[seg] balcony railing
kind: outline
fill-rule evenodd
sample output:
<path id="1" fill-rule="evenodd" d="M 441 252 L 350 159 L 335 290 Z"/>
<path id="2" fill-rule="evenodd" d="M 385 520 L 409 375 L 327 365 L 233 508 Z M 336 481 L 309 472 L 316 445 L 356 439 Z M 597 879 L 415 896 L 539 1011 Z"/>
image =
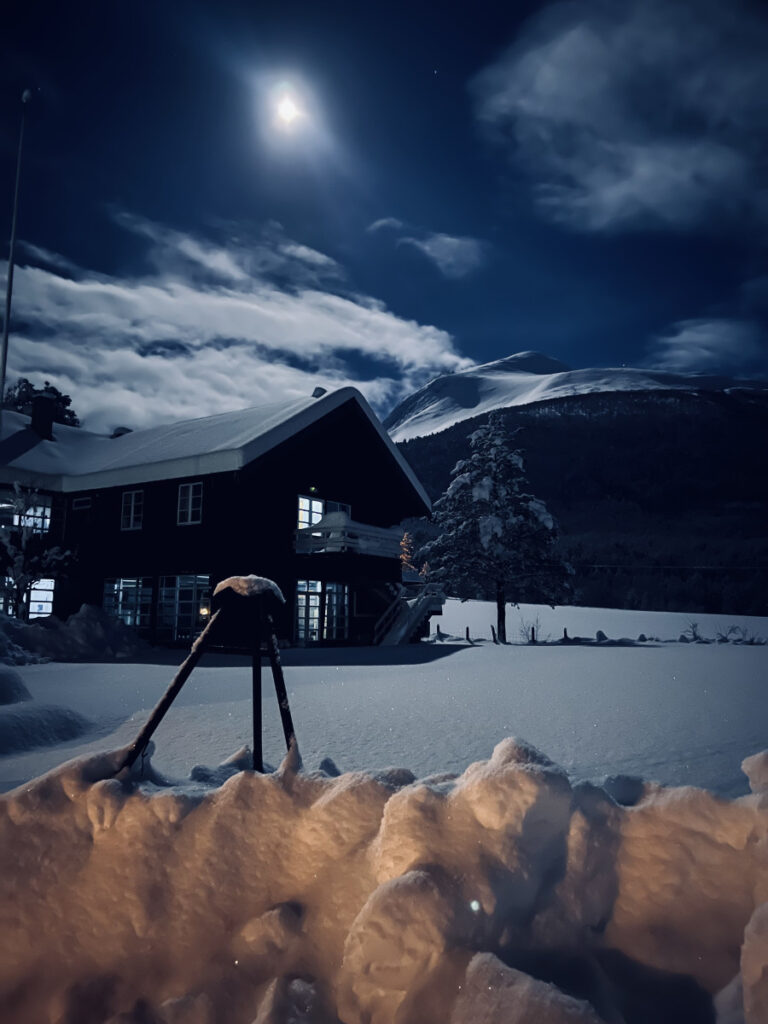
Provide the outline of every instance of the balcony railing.
<path id="1" fill-rule="evenodd" d="M 327 514 L 312 526 L 297 530 L 295 534 L 295 547 L 298 554 L 338 553 L 349 552 L 392 558 L 397 558 L 401 555 L 400 543 L 403 531 L 397 527 L 385 528 L 355 522 L 344 512 L 332 512 Z"/>

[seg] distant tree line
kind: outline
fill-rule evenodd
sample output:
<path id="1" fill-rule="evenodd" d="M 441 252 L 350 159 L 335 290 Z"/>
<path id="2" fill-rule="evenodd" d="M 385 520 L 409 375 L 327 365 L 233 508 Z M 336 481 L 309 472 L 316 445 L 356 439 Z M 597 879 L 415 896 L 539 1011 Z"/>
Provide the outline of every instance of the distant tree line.
<path id="1" fill-rule="evenodd" d="M 758 393 L 736 394 L 639 392 L 579 396 L 501 412 L 508 431 L 523 427 L 518 440 L 526 455 L 526 466 L 532 492 L 544 501 L 560 524 L 559 552 L 574 567 L 575 601 L 589 605 L 732 614 L 768 614 L 768 447 L 759 440 L 768 436 L 768 399 Z M 398 446 L 435 500 L 447 488 L 454 465 L 469 454 L 468 437 L 488 416 L 466 421 L 438 434 L 402 443 Z"/>

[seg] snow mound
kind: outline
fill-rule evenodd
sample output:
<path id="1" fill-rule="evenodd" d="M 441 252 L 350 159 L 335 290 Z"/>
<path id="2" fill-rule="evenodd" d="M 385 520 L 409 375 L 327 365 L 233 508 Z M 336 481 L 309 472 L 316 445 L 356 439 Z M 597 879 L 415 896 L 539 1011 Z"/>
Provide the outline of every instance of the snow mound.
<path id="1" fill-rule="evenodd" d="M 88 719 L 71 709 L 54 705 L 42 704 L 33 701 L 25 704 L 0 708 L 0 756 L 26 751 L 43 746 L 49 746 L 75 739 L 92 729 L 93 725 Z"/>
<path id="2" fill-rule="evenodd" d="M 31 696 L 24 683 L 20 675 L 15 669 L 8 667 L 0 666 L 0 705 L 7 705 L 32 700 Z"/>
<path id="3" fill-rule="evenodd" d="M 134 656 L 142 652 L 147 646 L 132 628 L 95 606 L 84 605 L 64 622 L 55 616 L 49 616 L 27 623 L 5 616 L 0 616 L 0 660 L 17 664 L 42 660 L 73 661 L 109 660 Z M 4 644 L 9 647 L 10 655 L 4 656 Z"/>
<path id="4" fill-rule="evenodd" d="M 272 593 L 281 603 L 285 603 L 285 599 L 278 585 L 269 579 L 251 574 L 244 576 L 233 576 L 219 582 L 213 591 L 215 596 L 227 590 L 231 590 L 238 595 L 247 597 L 258 596 L 265 593 Z"/>
<path id="5" fill-rule="evenodd" d="M 228 1020 L 229 1024 L 447 1024 L 593 1024 L 618 1019 L 637 995 L 648 1012 L 632 1021 L 713 1020 L 711 996 L 728 986 L 729 999 L 741 988 L 745 1024 L 766 1024 L 768 805 L 759 793 L 728 802 L 693 788 L 646 787 L 631 808 L 618 805 L 602 788 L 587 784 L 572 786 L 563 772 L 527 743 L 507 739 L 459 776 L 413 782 L 410 772 L 303 774 L 294 751 L 271 776 L 239 770 L 215 789 L 184 792 L 114 774 L 126 751 L 76 760 L 0 798 L 0 1001 L 6 1022 L 79 1020 L 179 1022 Z M 230 767 L 245 761 L 240 750 Z"/>

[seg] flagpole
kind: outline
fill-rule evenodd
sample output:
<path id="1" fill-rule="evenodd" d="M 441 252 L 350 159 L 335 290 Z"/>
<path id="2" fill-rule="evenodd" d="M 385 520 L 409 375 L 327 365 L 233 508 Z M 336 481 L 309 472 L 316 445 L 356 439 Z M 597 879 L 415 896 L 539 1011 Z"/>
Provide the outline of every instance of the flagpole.
<path id="1" fill-rule="evenodd" d="M 21 94 L 22 110 L 17 155 L 15 184 L 11 228 L 6 288 L 4 325 L 3 326 L 2 344 L 0 348 L 0 434 L 2 429 L 2 413 L 6 387 L 6 375 L 11 308 L 14 268 L 14 260 L 20 181 L 26 106 L 32 94 L 28 88 Z"/>

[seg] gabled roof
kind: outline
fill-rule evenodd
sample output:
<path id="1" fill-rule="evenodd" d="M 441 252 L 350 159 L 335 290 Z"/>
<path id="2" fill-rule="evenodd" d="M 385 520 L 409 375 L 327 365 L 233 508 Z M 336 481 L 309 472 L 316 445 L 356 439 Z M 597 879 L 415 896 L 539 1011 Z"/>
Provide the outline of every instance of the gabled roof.
<path id="1" fill-rule="evenodd" d="M 43 440 L 30 428 L 28 417 L 7 410 L 3 412 L 0 446 L 0 483 L 17 481 L 46 490 L 70 492 L 117 486 L 126 486 L 160 480 L 206 475 L 240 469 L 349 401 L 357 404 L 373 426 L 395 462 L 427 508 L 431 507 L 426 492 L 360 392 L 348 386 L 319 397 L 272 404 L 130 432 L 115 438 L 57 424 L 53 424 L 54 441 Z"/>

